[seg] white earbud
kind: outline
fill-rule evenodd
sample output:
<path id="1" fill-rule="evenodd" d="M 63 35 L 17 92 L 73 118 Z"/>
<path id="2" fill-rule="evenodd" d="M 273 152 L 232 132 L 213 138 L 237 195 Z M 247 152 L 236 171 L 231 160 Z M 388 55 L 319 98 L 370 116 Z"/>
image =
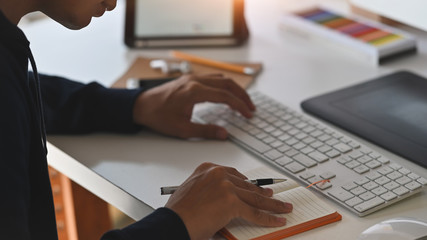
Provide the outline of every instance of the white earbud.
<path id="1" fill-rule="evenodd" d="M 150 63 L 150 67 L 154 69 L 159 69 L 163 72 L 161 73 L 167 74 L 175 72 L 180 72 L 184 74 L 187 73 L 191 72 L 191 65 L 188 61 L 176 62 L 169 62 L 165 60 L 152 60 Z"/>

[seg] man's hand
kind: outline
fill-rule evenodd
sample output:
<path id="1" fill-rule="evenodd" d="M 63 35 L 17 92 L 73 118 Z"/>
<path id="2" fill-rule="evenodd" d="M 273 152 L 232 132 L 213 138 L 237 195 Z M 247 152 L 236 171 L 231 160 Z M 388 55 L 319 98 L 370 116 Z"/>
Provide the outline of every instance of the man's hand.
<path id="1" fill-rule="evenodd" d="M 220 75 L 206 75 L 202 76 L 188 75 L 184 75 L 178 79 L 155 88 L 145 91 L 137 98 L 134 108 L 134 119 L 135 123 L 145 126 L 164 134 L 184 138 L 200 137 L 214 139 L 226 139 L 228 135 L 225 129 L 219 126 L 213 125 L 204 125 L 191 122 L 192 112 L 195 104 L 206 101 L 226 104 L 246 117 L 251 117 L 255 107 L 244 89 L 239 86 L 233 81 Z"/>
<path id="2" fill-rule="evenodd" d="M 270 212 L 275 213 L 288 213 L 292 211 L 292 205 L 271 198 L 272 194 L 272 190 L 258 187 L 245 181 L 246 177 L 233 168 L 221 166 L 210 163 L 204 163 L 197 168 L 194 172 L 179 188 L 170 198 L 165 207 L 169 208 L 177 213 L 185 224 L 192 240 L 207 239 L 212 236 L 219 230 L 229 223 L 233 218 L 242 218 L 248 221 L 262 226 L 273 227 L 282 226 L 286 224 L 286 219 L 272 215 Z"/>

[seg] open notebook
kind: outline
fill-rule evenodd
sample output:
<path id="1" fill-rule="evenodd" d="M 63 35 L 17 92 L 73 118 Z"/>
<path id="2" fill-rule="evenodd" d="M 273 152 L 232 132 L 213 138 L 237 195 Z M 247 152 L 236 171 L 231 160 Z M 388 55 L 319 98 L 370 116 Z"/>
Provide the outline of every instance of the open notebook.
<path id="1" fill-rule="evenodd" d="M 287 178 L 286 182 L 265 186 L 272 189 L 274 193 L 274 198 L 293 204 L 293 212 L 282 215 L 287 218 L 287 224 L 282 227 L 273 228 L 261 227 L 247 222 L 241 219 L 232 220 L 221 232 L 227 239 L 281 239 L 324 225 L 341 220 L 341 215 L 322 200 L 315 195 L 309 190 L 301 186 L 293 180 L 288 178 L 282 174 L 277 172 L 270 168 L 262 167 L 250 171 L 244 174 L 250 179 L 263 178 Z"/>

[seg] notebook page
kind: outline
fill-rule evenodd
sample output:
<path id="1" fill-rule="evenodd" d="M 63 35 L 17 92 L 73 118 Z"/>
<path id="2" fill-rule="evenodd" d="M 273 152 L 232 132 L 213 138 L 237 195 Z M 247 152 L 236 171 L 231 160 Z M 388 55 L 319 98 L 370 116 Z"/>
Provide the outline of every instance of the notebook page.
<path id="1" fill-rule="evenodd" d="M 299 187 L 299 184 L 293 180 L 281 173 L 271 168 L 267 167 L 261 167 L 250 170 L 244 174 L 244 175 L 250 179 L 269 178 L 282 178 L 287 179 L 287 181 L 280 183 L 270 185 L 266 185 L 263 187 L 267 187 L 271 189 L 272 189 L 274 194 L 288 190 L 294 188 Z"/>
<path id="2" fill-rule="evenodd" d="M 274 198 L 279 199 L 283 201 L 292 203 L 294 208 L 292 212 L 287 214 L 282 214 L 280 215 L 287 218 L 287 224 L 283 227 L 272 228 L 262 227 L 249 223 L 241 219 L 235 219 L 225 228 L 238 239 L 249 239 L 261 236 L 297 225 L 324 216 L 335 213 L 335 210 L 308 190 L 303 187 L 297 187 L 284 192 L 279 193 L 274 196 Z"/>

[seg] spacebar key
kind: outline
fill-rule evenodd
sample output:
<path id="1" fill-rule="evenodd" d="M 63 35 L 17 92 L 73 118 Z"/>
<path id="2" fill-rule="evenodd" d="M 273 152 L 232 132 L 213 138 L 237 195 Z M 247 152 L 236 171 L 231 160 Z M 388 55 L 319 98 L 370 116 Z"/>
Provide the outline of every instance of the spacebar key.
<path id="1" fill-rule="evenodd" d="M 229 134 L 237 140 L 245 144 L 260 153 L 263 153 L 271 149 L 271 147 L 262 142 L 243 131 L 231 125 L 224 126 L 229 133 Z"/>

